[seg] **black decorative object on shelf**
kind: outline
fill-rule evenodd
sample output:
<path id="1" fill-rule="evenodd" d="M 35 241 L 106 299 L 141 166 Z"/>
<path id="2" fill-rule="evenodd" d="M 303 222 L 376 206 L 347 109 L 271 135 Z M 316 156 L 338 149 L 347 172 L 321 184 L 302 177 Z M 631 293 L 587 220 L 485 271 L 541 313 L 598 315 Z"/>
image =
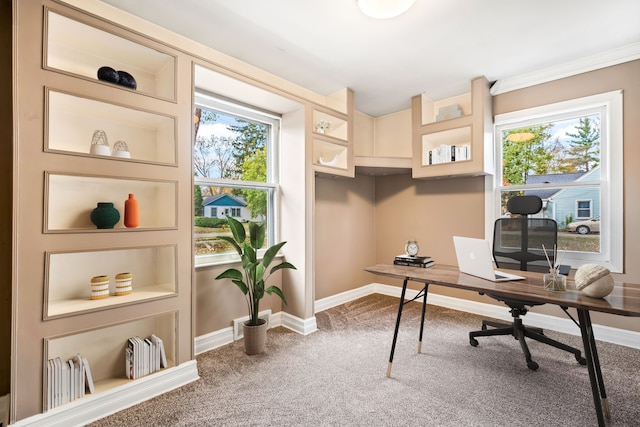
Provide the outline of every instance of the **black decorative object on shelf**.
<path id="1" fill-rule="evenodd" d="M 98 69 L 97 75 L 99 80 L 106 81 L 112 83 L 118 84 L 120 79 L 118 72 L 112 68 L 107 66 L 103 66 Z"/>
<path id="2" fill-rule="evenodd" d="M 137 83 L 135 79 L 132 75 L 125 71 L 121 70 L 117 71 L 112 68 L 107 66 L 103 66 L 98 69 L 97 75 L 99 80 L 121 85 L 135 90 L 137 89 Z"/>
<path id="3" fill-rule="evenodd" d="M 133 89 L 137 89 L 137 84 L 135 78 L 130 74 L 124 71 L 117 71 L 119 77 L 119 81 L 118 84 Z"/>
<path id="4" fill-rule="evenodd" d="M 115 208 L 113 203 L 109 202 L 98 202 L 96 208 L 92 210 L 90 217 L 91 221 L 95 224 L 98 229 L 113 229 L 115 225 L 120 219 L 120 215 L 119 211 Z"/>

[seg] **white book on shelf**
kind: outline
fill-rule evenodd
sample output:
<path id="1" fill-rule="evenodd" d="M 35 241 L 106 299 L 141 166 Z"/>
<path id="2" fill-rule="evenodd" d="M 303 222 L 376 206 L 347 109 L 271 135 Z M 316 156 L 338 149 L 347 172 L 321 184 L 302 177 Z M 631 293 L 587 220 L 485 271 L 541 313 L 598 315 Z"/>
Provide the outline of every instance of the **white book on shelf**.
<path id="1" fill-rule="evenodd" d="M 152 373 L 156 371 L 156 364 L 155 359 L 156 347 L 154 342 L 150 337 L 145 340 L 148 340 L 150 344 L 149 363 L 149 369 L 150 373 Z"/>
<path id="2" fill-rule="evenodd" d="M 85 386 L 87 375 L 87 373 L 85 369 L 84 364 L 85 363 L 81 364 L 78 361 L 78 387 L 79 395 L 80 397 L 84 397 L 86 388 Z"/>
<path id="3" fill-rule="evenodd" d="M 151 334 L 151 338 L 154 348 L 154 367 L 155 371 L 159 371 L 160 370 L 161 358 L 161 353 L 160 355 L 161 348 L 160 344 L 159 339 L 155 334 Z"/>
<path id="4" fill-rule="evenodd" d="M 79 371 L 79 375 L 77 379 L 77 384 L 79 392 L 79 397 L 85 397 L 85 384 L 86 370 L 81 355 L 77 353 L 75 361 L 78 365 Z"/>
<path id="5" fill-rule="evenodd" d="M 53 404 L 54 372 L 54 359 L 49 359 L 47 363 L 47 400 L 46 407 L 48 410 L 53 408 Z"/>
<path id="6" fill-rule="evenodd" d="M 90 367 L 87 358 L 83 356 L 82 359 L 84 366 L 85 370 L 86 384 L 89 390 L 89 392 L 93 394 L 95 390 L 94 385 L 93 379 Z"/>
<path id="7" fill-rule="evenodd" d="M 159 337 L 155 335 L 152 335 L 157 341 L 160 348 L 160 360 L 161 358 L 160 367 L 162 368 L 166 368 L 167 366 L 167 359 L 165 349 L 163 342 L 163 340 Z"/>
<path id="8" fill-rule="evenodd" d="M 69 378 L 69 391 L 70 389 L 69 396 L 71 402 L 77 398 L 76 389 L 76 382 L 77 382 L 75 366 L 73 360 L 69 359 L 67 362 L 70 371 Z"/>
<path id="9" fill-rule="evenodd" d="M 136 362 L 136 366 L 138 371 L 138 375 L 136 375 L 136 379 L 144 376 L 144 362 L 143 351 L 144 345 L 142 339 L 138 336 L 135 337 L 136 343 L 136 356 L 135 354 Z"/>
<path id="10" fill-rule="evenodd" d="M 145 375 L 147 375 L 151 373 L 152 372 L 151 367 L 151 341 L 147 338 L 146 337 L 143 341 L 144 355 Z"/>
<path id="11" fill-rule="evenodd" d="M 62 400 L 62 404 L 69 403 L 70 398 L 69 394 L 70 390 L 69 391 L 70 376 L 69 365 L 65 362 L 61 362 L 61 378 Z"/>
<path id="12" fill-rule="evenodd" d="M 54 408 L 60 405 L 62 400 L 61 391 L 61 368 L 62 364 L 61 360 L 58 356 L 55 360 L 55 377 L 54 381 L 55 387 L 54 404 Z"/>
<path id="13" fill-rule="evenodd" d="M 139 377 L 139 374 L 137 364 L 137 355 L 138 343 L 134 336 L 129 339 L 131 351 L 131 379 L 135 379 Z"/>
<path id="14" fill-rule="evenodd" d="M 132 371 L 132 349 L 130 345 L 129 341 L 125 350 L 125 372 L 127 379 L 131 379 L 133 378 Z"/>

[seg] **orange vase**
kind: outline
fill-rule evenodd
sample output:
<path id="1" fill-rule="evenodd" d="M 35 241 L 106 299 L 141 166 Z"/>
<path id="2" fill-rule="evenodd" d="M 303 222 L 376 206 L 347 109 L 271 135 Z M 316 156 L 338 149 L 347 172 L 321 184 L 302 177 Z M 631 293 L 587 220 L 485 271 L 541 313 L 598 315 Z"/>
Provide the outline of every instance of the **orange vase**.
<path id="1" fill-rule="evenodd" d="M 125 201 L 124 218 L 124 225 L 129 228 L 133 228 L 138 227 L 139 223 L 139 209 L 138 200 L 136 199 L 134 194 L 129 194 L 129 198 Z"/>

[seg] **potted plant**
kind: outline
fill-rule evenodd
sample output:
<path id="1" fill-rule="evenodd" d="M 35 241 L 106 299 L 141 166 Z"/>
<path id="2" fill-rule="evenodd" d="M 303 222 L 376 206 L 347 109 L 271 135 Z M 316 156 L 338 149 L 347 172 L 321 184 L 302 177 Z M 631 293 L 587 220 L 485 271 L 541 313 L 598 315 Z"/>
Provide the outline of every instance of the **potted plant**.
<path id="1" fill-rule="evenodd" d="M 223 279 L 230 279 L 241 290 L 245 297 L 249 313 L 249 320 L 243 324 L 245 350 L 246 354 L 256 354 L 264 351 L 266 340 L 267 322 L 258 316 L 260 300 L 267 294 L 275 294 L 281 298 L 286 305 L 286 299 L 281 289 L 274 285 L 266 287 L 266 280 L 275 272 L 282 269 L 297 269 L 290 262 L 282 262 L 267 270 L 280 249 L 286 242 L 277 243 L 266 250 L 261 260 L 258 259 L 257 251 L 263 247 L 265 235 L 265 224 L 261 222 L 248 222 L 249 236 L 249 242 L 246 241 L 246 231 L 244 225 L 232 217 L 226 217 L 226 223 L 232 232 L 232 236 L 221 236 L 217 238 L 229 242 L 241 257 L 242 271 L 235 268 L 228 269 L 216 277 L 216 280 Z"/>

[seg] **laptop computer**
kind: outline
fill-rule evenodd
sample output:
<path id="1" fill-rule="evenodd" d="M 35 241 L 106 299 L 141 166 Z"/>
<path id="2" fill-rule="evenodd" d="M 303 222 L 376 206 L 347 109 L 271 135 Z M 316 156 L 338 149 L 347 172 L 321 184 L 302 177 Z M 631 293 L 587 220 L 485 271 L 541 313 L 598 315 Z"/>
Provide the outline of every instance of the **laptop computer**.
<path id="1" fill-rule="evenodd" d="M 524 277 L 508 273 L 494 269 L 489 242 L 483 239 L 465 237 L 457 236 L 453 236 L 459 270 L 463 273 L 471 275 L 495 282 L 517 280 L 524 279 Z"/>

